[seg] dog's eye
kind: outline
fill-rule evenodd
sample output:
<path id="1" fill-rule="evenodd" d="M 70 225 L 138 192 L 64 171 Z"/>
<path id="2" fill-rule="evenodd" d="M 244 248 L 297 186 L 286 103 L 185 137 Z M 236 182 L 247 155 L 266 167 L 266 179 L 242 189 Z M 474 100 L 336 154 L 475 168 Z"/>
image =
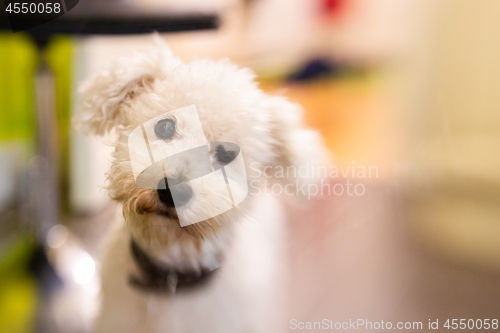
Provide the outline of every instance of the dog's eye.
<path id="1" fill-rule="evenodd" d="M 162 140 L 166 140 L 170 139 L 174 136 L 175 132 L 175 122 L 171 119 L 165 119 L 158 121 L 158 122 L 155 127 L 155 133 L 158 138 Z"/>
<path id="2" fill-rule="evenodd" d="M 227 149 L 221 145 L 219 145 L 216 149 L 216 153 L 215 155 L 218 161 L 223 164 L 228 164 L 234 160 L 236 158 L 237 152 L 233 151 Z"/>

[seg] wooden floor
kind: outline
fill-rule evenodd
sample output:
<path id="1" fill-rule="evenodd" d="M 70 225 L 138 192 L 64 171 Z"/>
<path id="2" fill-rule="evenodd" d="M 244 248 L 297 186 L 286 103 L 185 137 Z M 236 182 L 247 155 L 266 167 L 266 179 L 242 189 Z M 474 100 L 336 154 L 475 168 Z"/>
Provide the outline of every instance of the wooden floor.
<path id="1" fill-rule="evenodd" d="M 440 330 L 446 331 L 442 326 L 447 319 L 498 319 L 500 315 L 500 277 L 490 273 L 447 263 L 426 250 L 410 232 L 403 203 L 394 188 L 379 186 L 367 187 L 365 196 L 324 197 L 314 201 L 310 208 L 290 212 L 289 220 L 290 232 L 289 238 L 290 282 L 288 320 L 295 319 L 303 322 L 327 319 L 341 322 L 360 319 L 376 322 L 422 322 L 426 332 L 429 319 L 440 321 Z M 283 332 L 292 331 L 285 322 Z"/>

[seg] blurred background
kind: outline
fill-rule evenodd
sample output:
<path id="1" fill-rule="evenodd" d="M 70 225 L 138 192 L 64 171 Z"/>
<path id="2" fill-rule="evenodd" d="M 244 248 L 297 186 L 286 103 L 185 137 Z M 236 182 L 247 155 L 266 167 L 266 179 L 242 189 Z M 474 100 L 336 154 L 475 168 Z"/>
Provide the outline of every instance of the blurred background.
<path id="1" fill-rule="evenodd" d="M 428 320 L 499 318 L 500 304 L 500 41 L 499 2 L 490 0 L 210 0 L 131 0 L 126 3 L 145 7 L 166 6 L 171 13 L 188 12 L 216 15 L 219 24 L 217 29 L 162 34 L 175 53 L 187 61 L 196 58 L 228 58 L 239 65 L 253 68 L 263 91 L 283 95 L 303 106 L 305 123 L 320 132 L 338 167 L 376 167 L 377 173 L 363 179 L 349 173 L 333 181 L 362 183 L 366 189 L 363 195 L 325 195 L 314 198 L 309 205 L 288 209 L 288 306 L 282 332 L 290 331 L 289 320 L 307 321 L 363 319 L 374 321 L 422 321 L 425 329 Z M 53 36 L 41 57 L 29 34 L 0 31 L 0 332 L 89 332 L 99 286 L 98 275 L 103 235 L 117 211 L 102 188 L 109 163 L 110 138 L 89 138 L 71 131 L 70 119 L 78 99 L 77 84 L 118 57 L 129 55 L 152 44 L 149 36 Z M 43 121 L 51 118 L 52 151 L 44 152 Z M 53 81 L 34 81 L 41 61 L 47 62 Z M 54 87 L 48 102 L 34 92 L 48 82 Z M 50 165 L 56 172 L 49 186 L 40 179 Z M 51 113 L 40 116 L 43 102 L 53 105 Z M 48 212 L 46 202 L 55 209 Z"/>

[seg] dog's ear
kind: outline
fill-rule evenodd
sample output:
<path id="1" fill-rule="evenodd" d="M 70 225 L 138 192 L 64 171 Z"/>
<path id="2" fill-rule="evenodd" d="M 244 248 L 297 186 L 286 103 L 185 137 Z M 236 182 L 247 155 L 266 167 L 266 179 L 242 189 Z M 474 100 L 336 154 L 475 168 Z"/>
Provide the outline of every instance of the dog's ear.
<path id="1" fill-rule="evenodd" d="M 331 162 L 331 157 L 324 145 L 322 137 L 318 131 L 304 128 L 302 116 L 303 110 L 301 106 L 291 102 L 282 97 L 270 97 L 267 101 L 267 107 L 273 121 L 274 151 L 277 165 L 286 166 L 292 166 L 300 170 L 304 168 L 310 168 L 314 166 L 327 165 Z M 302 179 L 307 182 L 312 180 Z"/>
<path id="2" fill-rule="evenodd" d="M 137 54 L 133 57 L 118 59 L 110 69 L 96 74 L 85 81 L 80 87 L 79 91 L 82 97 L 79 108 L 73 119 L 73 124 L 76 130 L 86 134 L 103 135 L 117 125 L 127 123 L 127 115 L 122 112 L 121 107 L 124 103 L 130 102 L 134 97 L 150 88 L 156 79 L 160 79 L 166 75 L 170 69 L 181 63 L 180 59 L 174 56 L 164 41 L 159 36 L 155 36 L 156 44 L 155 49 L 147 53 Z"/>

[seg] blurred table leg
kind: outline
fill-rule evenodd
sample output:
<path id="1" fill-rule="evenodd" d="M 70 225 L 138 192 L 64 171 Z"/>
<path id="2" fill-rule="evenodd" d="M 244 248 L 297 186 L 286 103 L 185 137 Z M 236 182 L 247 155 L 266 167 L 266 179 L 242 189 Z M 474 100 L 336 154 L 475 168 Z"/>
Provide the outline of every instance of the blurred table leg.
<path id="1" fill-rule="evenodd" d="M 40 63 L 35 75 L 36 106 L 37 114 L 38 130 L 37 137 L 38 137 L 37 176 L 34 192 L 35 198 L 34 203 L 37 238 L 41 244 L 45 244 L 47 234 L 51 227 L 57 224 L 59 220 L 59 208 L 60 196 L 59 192 L 58 137 L 57 115 L 55 101 L 55 82 L 53 74 L 45 59 L 45 48 L 40 46 Z"/>

